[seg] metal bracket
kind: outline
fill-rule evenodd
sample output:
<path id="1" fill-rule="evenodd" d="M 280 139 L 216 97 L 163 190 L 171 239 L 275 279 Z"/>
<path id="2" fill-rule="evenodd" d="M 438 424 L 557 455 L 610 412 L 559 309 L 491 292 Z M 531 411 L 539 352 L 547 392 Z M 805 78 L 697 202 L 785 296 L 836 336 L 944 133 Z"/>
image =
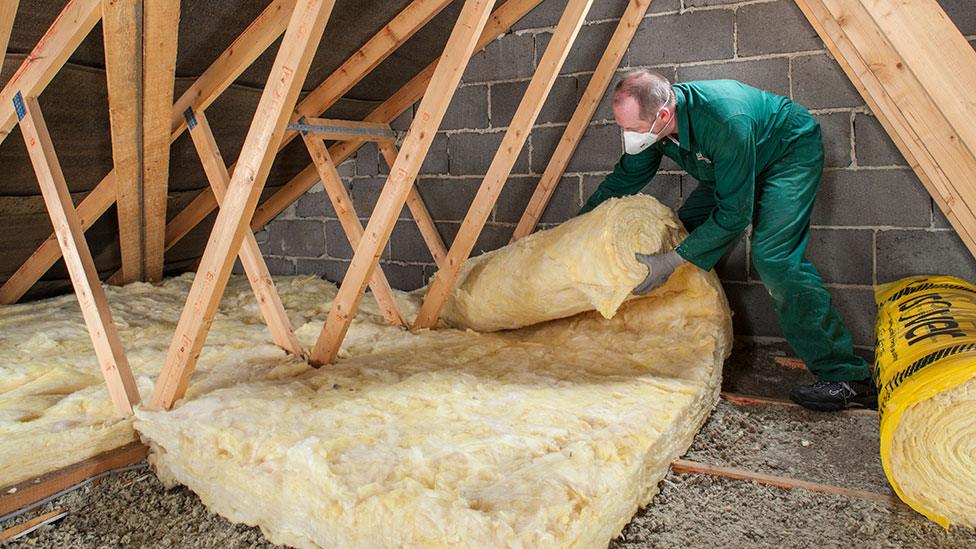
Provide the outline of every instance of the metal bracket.
<path id="1" fill-rule="evenodd" d="M 13 103 L 15 112 L 19 121 L 23 120 L 26 116 L 26 110 L 21 92 L 18 91 L 13 98 Z"/>
<path id="2" fill-rule="evenodd" d="M 188 130 L 193 130 L 197 124 L 197 120 L 193 111 L 192 107 L 188 107 L 184 113 L 184 118 L 187 120 Z"/>

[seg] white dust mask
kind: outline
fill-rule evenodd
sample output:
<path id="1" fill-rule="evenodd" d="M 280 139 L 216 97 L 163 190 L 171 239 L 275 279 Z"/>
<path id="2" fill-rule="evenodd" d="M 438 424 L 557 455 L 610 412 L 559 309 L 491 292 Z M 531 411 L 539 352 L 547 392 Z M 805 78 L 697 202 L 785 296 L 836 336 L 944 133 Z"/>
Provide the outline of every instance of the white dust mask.
<path id="1" fill-rule="evenodd" d="M 650 131 L 644 133 L 629 131 L 623 131 L 624 145 L 625 153 L 633 155 L 639 153 L 660 140 L 662 136 L 658 132 Z M 658 121 L 657 116 L 651 126 L 653 131 L 654 124 Z"/>

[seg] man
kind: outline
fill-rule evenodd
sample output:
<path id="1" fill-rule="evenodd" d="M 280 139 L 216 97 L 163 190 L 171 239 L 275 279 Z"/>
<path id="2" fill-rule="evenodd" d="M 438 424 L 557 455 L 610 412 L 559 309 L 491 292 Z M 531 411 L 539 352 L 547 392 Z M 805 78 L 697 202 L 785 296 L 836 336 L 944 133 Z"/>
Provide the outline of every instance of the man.
<path id="1" fill-rule="evenodd" d="M 581 214 L 609 198 L 639 193 L 655 174 L 664 155 L 669 157 L 700 182 L 677 212 L 690 234 L 674 251 L 652 255 L 638 254 L 638 260 L 648 265 L 648 276 L 633 292 L 642 296 L 663 284 L 676 268 L 687 262 L 709 271 L 752 222 L 752 260 L 771 296 L 786 339 L 819 381 L 793 388 L 790 396 L 793 401 L 812 409 L 830 411 L 855 406 L 875 407 L 877 396 L 867 363 L 854 352 L 851 336 L 836 311 L 815 267 L 805 257 L 811 212 L 821 176 L 824 156 L 819 125 L 803 107 L 783 97 L 728 80 L 691 82 L 672 85 L 665 77 L 648 71 L 629 72 L 615 88 L 613 103 L 614 118 L 623 131 L 625 154 L 584 205 Z"/>

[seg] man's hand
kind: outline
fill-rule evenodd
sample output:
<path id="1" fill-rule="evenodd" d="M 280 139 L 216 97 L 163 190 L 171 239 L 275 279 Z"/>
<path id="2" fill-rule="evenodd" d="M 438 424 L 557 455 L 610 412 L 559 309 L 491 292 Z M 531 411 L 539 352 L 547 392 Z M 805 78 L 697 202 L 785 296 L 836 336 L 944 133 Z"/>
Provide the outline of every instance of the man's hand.
<path id="1" fill-rule="evenodd" d="M 682 265 L 685 261 L 675 250 L 670 252 L 655 254 L 646 254 L 636 253 L 636 259 L 648 267 L 648 274 L 644 281 L 631 292 L 636 295 L 645 295 L 664 284 L 677 268 Z"/>

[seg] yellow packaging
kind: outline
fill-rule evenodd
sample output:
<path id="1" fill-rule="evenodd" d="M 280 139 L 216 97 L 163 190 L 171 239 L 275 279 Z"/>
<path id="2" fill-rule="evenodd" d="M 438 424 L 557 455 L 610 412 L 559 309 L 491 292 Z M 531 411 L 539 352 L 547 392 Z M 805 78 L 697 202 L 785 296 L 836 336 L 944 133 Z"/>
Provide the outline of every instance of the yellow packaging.
<path id="1" fill-rule="evenodd" d="M 889 481 L 900 498 L 914 509 L 946 528 L 951 524 L 976 525 L 976 399 L 976 286 L 958 278 L 946 276 L 918 276 L 904 279 L 876 288 L 878 311 L 876 326 L 876 382 L 879 390 L 880 448 L 883 466 Z"/>

